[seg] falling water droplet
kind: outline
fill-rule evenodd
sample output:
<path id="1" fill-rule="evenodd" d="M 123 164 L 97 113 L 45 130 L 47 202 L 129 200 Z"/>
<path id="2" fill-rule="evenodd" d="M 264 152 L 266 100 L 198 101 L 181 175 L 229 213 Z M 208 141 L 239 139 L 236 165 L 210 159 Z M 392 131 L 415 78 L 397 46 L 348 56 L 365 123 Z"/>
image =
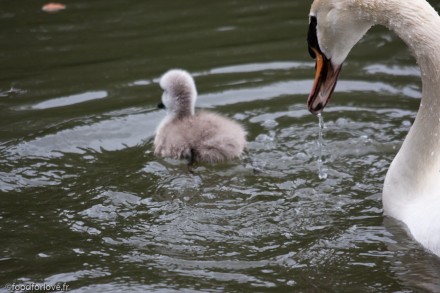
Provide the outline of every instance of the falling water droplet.
<path id="1" fill-rule="evenodd" d="M 317 114 L 319 121 L 319 126 L 318 145 L 318 158 L 317 162 L 318 166 L 318 175 L 319 179 L 323 180 L 327 179 L 328 174 L 325 172 L 323 163 L 322 159 L 323 141 L 323 137 L 324 121 L 321 113 Z"/>

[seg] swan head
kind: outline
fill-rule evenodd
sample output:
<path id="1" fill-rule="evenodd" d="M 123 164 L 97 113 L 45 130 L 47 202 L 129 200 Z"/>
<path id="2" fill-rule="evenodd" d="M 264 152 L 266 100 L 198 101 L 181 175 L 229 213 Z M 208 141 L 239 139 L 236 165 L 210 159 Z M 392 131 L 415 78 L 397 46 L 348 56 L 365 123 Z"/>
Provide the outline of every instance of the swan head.
<path id="1" fill-rule="evenodd" d="M 368 30 L 373 25 L 361 13 L 359 7 L 355 5 L 356 0 L 315 0 L 312 5 L 309 17 L 308 47 L 311 57 L 315 59 L 315 74 L 314 81 L 311 92 L 308 98 L 308 108 L 311 113 L 316 114 L 320 113 L 325 107 L 330 99 L 336 85 L 337 81 L 342 65 L 350 51 Z"/>
<path id="2" fill-rule="evenodd" d="M 165 108 L 169 114 L 178 117 L 189 116 L 194 114 L 195 103 L 197 98 L 197 92 L 194 80 L 188 72 L 180 69 L 173 69 L 166 72 L 161 78 L 159 83 L 164 92 L 162 96 L 161 103 L 157 106 L 160 108 Z"/>

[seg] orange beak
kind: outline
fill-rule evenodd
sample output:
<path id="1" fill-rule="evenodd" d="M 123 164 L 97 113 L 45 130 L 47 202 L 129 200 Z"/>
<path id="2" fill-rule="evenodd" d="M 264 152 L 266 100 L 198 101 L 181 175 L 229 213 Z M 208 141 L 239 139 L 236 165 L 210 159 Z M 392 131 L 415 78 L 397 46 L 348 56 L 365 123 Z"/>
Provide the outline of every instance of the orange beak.
<path id="1" fill-rule="evenodd" d="M 309 47 L 309 50 L 315 59 L 315 76 L 311 92 L 308 98 L 308 108 L 310 112 L 316 115 L 321 112 L 325 107 L 329 101 L 336 85 L 339 74 L 341 70 L 341 65 L 335 68 L 332 63 L 319 49 L 320 48 Z"/>

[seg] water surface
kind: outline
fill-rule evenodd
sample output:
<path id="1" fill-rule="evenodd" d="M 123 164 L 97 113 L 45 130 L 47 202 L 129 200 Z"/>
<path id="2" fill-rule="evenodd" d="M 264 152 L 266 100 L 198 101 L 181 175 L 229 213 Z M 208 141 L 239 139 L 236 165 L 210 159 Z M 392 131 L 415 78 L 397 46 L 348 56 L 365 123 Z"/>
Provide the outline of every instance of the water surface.
<path id="1" fill-rule="evenodd" d="M 373 28 L 353 51 L 345 65 L 333 98 L 325 113 L 323 160 L 328 179 L 318 179 L 318 119 L 306 110 L 306 99 L 312 83 L 314 65 L 308 54 L 305 39 L 308 23 L 309 1 L 224 1 L 213 3 L 195 0 L 181 2 L 111 0 L 107 1 L 68 1 L 66 10 L 55 14 L 41 12 L 42 3 L 2 1 L 0 33 L 0 188 L 0 284 L 44 284 L 67 283 L 73 292 L 361 292 L 440 292 L 440 260 L 425 251 L 407 234 L 404 226 L 382 215 L 381 191 L 386 171 L 413 121 L 420 101 L 421 85 L 417 66 L 402 42 L 384 28 Z M 153 131 L 165 113 L 156 109 L 161 93 L 157 80 L 163 72 L 176 67 L 187 69 L 194 75 L 200 95 L 197 105 L 239 120 L 248 130 L 249 152 L 243 160 L 212 166 L 199 164 L 191 175 L 184 163 L 155 157 L 152 152 Z"/>

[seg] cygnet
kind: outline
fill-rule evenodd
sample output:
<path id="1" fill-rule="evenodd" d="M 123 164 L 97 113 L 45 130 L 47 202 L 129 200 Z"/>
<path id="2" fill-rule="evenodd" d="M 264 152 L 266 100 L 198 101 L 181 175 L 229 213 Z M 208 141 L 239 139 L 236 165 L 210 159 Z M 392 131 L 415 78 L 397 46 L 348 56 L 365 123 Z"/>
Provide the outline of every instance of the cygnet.
<path id="1" fill-rule="evenodd" d="M 154 153 L 159 156 L 164 157 L 170 157 L 176 159 L 188 159 L 190 163 L 199 162 L 215 163 L 229 160 L 240 157 L 244 150 L 246 145 L 246 132 L 240 124 L 228 118 L 222 116 L 218 114 L 206 111 L 199 111 L 195 113 L 195 104 L 197 97 L 197 92 L 194 80 L 188 72 L 178 69 L 173 69 L 165 73 L 160 80 L 160 85 L 163 90 L 162 101 L 158 106 L 167 110 L 167 115 L 161 122 L 157 128 L 154 143 L 155 148 Z"/>

